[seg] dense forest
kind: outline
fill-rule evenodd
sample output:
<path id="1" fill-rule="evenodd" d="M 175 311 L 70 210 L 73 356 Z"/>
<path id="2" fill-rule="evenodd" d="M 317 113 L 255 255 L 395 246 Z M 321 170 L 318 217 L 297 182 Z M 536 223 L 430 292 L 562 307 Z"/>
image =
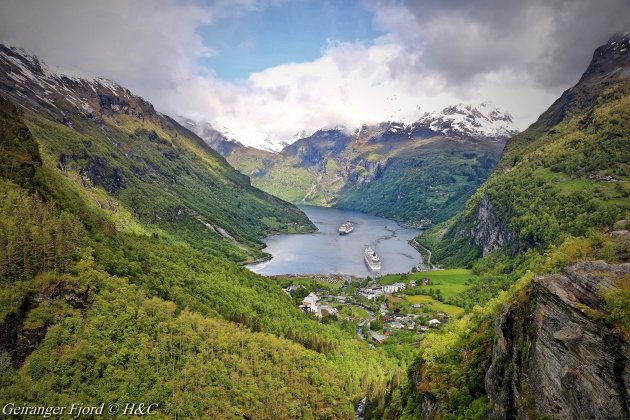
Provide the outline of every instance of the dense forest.
<path id="1" fill-rule="evenodd" d="M 11 153 L 3 154 L 0 187 L 0 251 L 2 327 L 2 400 L 26 403 L 66 404 L 79 400 L 86 403 L 138 401 L 150 401 L 160 405 L 160 413 L 166 416 L 197 417 L 352 417 L 355 404 L 366 395 L 383 404 L 385 392 L 395 376 L 401 377 L 404 367 L 383 353 L 373 351 L 356 337 L 354 327 L 341 324 L 323 325 L 303 314 L 280 288 L 220 255 L 213 257 L 187 240 L 138 222 L 121 223 L 122 203 L 114 214 L 92 204 L 94 195 L 104 193 L 81 187 L 38 152 L 39 135 L 56 136 L 66 128 L 50 123 L 47 132 L 39 130 L 43 118 L 24 111 L 6 99 L 0 99 L 2 124 L 2 149 Z"/>

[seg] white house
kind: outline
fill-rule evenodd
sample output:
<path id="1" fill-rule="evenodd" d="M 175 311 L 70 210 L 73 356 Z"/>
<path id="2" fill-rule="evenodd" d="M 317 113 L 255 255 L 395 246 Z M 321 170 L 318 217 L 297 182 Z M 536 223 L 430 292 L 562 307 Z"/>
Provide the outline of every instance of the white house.
<path id="1" fill-rule="evenodd" d="M 436 326 L 442 323 L 438 320 L 436 319 L 432 319 L 428 321 L 429 326 Z"/>
<path id="2" fill-rule="evenodd" d="M 404 290 L 406 286 L 404 285 L 406 284 L 398 282 L 390 285 L 384 285 L 383 284 L 382 289 L 384 293 L 395 293 L 401 290 Z"/>
<path id="3" fill-rule="evenodd" d="M 301 306 L 303 310 L 308 311 L 306 312 L 318 313 L 319 309 L 318 301 L 320 300 L 318 296 L 313 292 L 311 292 L 308 296 L 303 299 L 302 304 Z"/>
<path id="4" fill-rule="evenodd" d="M 383 292 L 382 288 L 380 287 L 375 287 L 373 288 L 366 288 L 360 289 L 359 293 L 363 296 L 367 298 L 369 300 L 377 299 L 378 297 L 382 296 Z"/>

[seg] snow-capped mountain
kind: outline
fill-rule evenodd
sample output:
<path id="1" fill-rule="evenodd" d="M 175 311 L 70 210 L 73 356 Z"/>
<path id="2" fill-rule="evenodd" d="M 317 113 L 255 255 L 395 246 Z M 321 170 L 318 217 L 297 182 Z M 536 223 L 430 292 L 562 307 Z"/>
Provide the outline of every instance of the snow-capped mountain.
<path id="1" fill-rule="evenodd" d="M 81 78 L 58 73 L 50 69 L 34 55 L 24 50 L 0 45 L 0 89 L 9 97 L 23 106 L 37 112 L 44 112 L 60 122 L 69 123 L 67 119 L 69 114 L 78 114 L 94 119 L 107 112 L 121 112 L 136 116 L 157 113 L 151 104 L 139 97 L 132 95 L 130 91 L 109 80 L 101 78 Z"/>
<path id="2" fill-rule="evenodd" d="M 461 104 L 447 107 L 438 112 L 428 112 L 422 115 L 412 126 L 417 127 L 425 127 L 436 133 L 445 135 L 460 134 L 467 135 L 473 137 L 511 137 L 519 132 L 513 125 L 512 116 L 508 113 L 492 107 L 489 103 L 485 102 L 476 106 Z"/>
<path id="3" fill-rule="evenodd" d="M 283 149 L 290 142 L 274 142 L 268 138 L 262 138 L 258 141 L 250 145 L 247 145 L 235 139 L 230 137 L 228 129 L 222 132 L 214 128 L 213 124 L 203 121 L 198 121 L 182 116 L 176 116 L 175 119 L 181 124 L 199 136 L 208 144 L 224 156 L 231 154 L 236 148 L 246 148 L 251 147 L 268 152 L 276 153 Z M 294 141 L 298 139 L 296 133 L 296 137 Z"/>
<path id="4" fill-rule="evenodd" d="M 176 116 L 174 119 L 186 128 L 196 134 L 201 138 L 211 147 L 222 155 L 225 156 L 229 156 L 236 149 L 244 146 L 240 143 L 234 140 L 229 139 L 213 127 L 210 123 L 204 122 L 198 122 L 182 116 Z"/>

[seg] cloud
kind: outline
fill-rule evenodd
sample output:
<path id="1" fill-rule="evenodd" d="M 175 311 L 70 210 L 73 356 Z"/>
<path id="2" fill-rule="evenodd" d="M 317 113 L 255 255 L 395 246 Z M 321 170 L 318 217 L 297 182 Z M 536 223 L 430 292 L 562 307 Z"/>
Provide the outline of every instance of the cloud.
<path id="1" fill-rule="evenodd" d="M 407 0 L 402 4 L 397 1 L 377 1 L 370 2 L 382 27 L 394 34 L 410 54 L 416 54 L 421 51 L 422 59 L 415 68 L 419 70 L 431 69 L 440 72 L 450 83 L 465 84 L 476 76 L 502 70 L 518 72 L 524 71 L 531 75 L 534 82 L 544 87 L 565 87 L 577 80 L 587 65 L 595 48 L 603 43 L 616 31 L 626 31 L 630 26 L 630 16 L 627 0 L 474 0 L 425 0 L 419 1 Z"/>
<path id="2" fill-rule="evenodd" d="M 513 114 L 519 127 L 524 129 L 565 89 L 575 82 L 586 66 L 593 50 L 617 29 L 630 26 L 623 0 L 542 0 L 416 1 L 364 0 L 375 15 L 375 23 L 387 34 L 377 39 L 364 42 L 340 42 L 332 40 L 322 48 L 321 58 L 305 63 L 288 63 L 251 74 L 246 80 L 226 82 L 198 63 L 201 58 L 218 53 L 205 46 L 197 30 L 205 25 L 220 24 L 222 17 L 280 4 L 283 0 L 223 0 L 207 3 L 195 0 L 76 1 L 66 0 L 39 2 L 28 0 L 4 0 L 0 5 L 0 42 L 30 49 L 50 63 L 77 74 L 107 77 L 149 99 L 161 111 L 207 121 L 241 141 L 255 145 L 265 138 L 281 141 L 302 130 L 313 131 L 324 126 L 344 125 L 354 127 L 362 123 L 396 119 L 411 122 L 420 112 L 439 109 L 457 102 L 477 103 L 488 100 Z M 234 47 L 253 49 L 250 44 Z"/>

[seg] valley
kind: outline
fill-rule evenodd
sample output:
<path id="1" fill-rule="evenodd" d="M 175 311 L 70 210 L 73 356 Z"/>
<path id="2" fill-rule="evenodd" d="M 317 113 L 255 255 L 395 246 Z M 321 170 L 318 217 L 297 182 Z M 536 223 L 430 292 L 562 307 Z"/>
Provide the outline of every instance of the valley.
<path id="1" fill-rule="evenodd" d="M 286 146 L 278 153 L 251 148 L 229 140 L 206 124 L 183 120 L 181 122 L 194 130 L 210 145 L 218 151 L 237 169 L 251 178 L 254 186 L 295 204 L 329 206 L 360 211 L 423 227 L 446 220 L 462 209 L 466 201 L 474 191 L 488 176 L 498 161 L 502 148 L 509 137 L 517 132 L 511 124 L 511 116 L 483 102 L 476 107 L 459 105 L 446 108 L 440 113 L 425 114 L 412 124 L 393 122 L 365 125 L 356 129 L 336 128 L 319 130 Z"/>
<path id="2" fill-rule="evenodd" d="M 0 43 L 0 400 L 11 405 L 127 404 L 142 401 L 156 405 L 159 418 L 326 419 L 387 419 L 630 418 L 630 75 L 630 33 L 618 33 L 596 49 L 584 75 L 523 132 L 515 130 L 510 115 L 488 104 L 447 106 L 438 112 L 419 113 L 412 123 L 389 121 L 350 128 L 336 125 L 300 135 L 281 145 L 260 139 L 256 149 L 231 140 L 207 124 L 158 112 L 150 102 L 109 79 L 73 76 L 50 68 L 33 53 Z M 383 263 L 380 273 L 367 267 L 364 248 L 373 247 Z M 338 227 L 352 220 L 353 231 L 340 236 Z"/>

